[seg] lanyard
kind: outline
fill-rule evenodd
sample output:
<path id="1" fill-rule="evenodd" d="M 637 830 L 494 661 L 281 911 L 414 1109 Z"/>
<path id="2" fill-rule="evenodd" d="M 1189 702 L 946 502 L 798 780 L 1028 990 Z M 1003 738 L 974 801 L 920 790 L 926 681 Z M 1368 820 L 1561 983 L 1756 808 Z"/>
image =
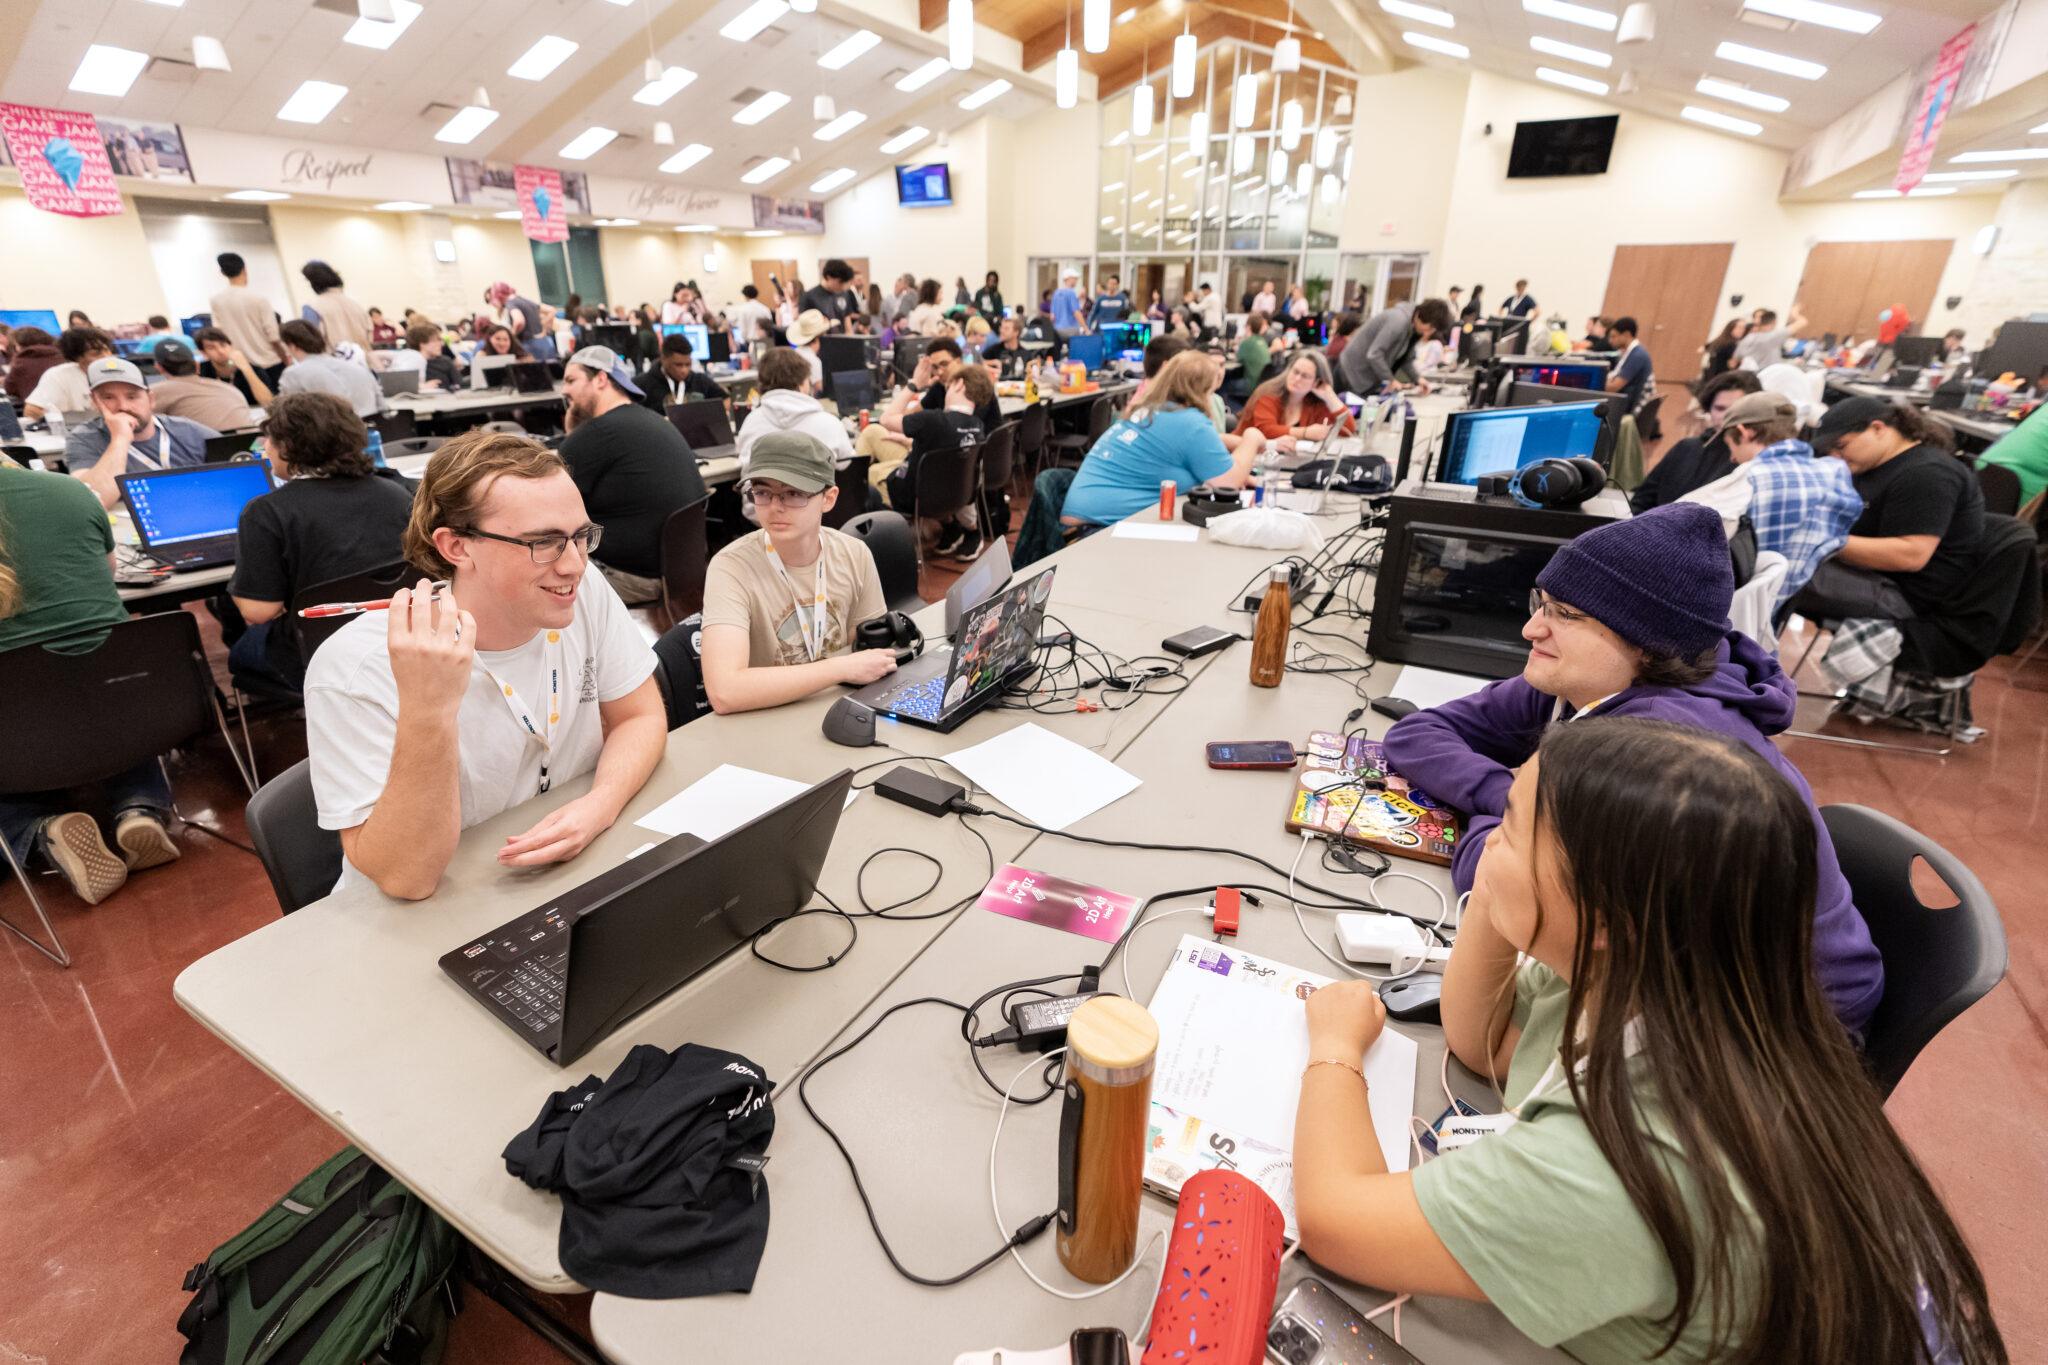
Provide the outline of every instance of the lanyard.
<path id="1" fill-rule="evenodd" d="M 769 564 L 791 591 L 795 616 L 809 660 L 816 661 L 822 657 L 825 647 L 827 598 L 824 581 L 822 543 L 815 569 L 814 595 L 809 604 L 811 615 L 806 615 L 805 604 L 766 531 L 762 535 Z"/>
<path id="2" fill-rule="evenodd" d="M 561 705 L 561 686 L 566 652 L 561 642 L 561 631 L 551 630 L 546 633 L 549 648 L 546 656 L 550 692 L 545 731 L 536 721 L 530 709 L 513 686 L 505 682 L 486 665 L 483 670 L 497 688 L 514 718 L 530 736 L 540 741 L 544 750 L 539 779 L 539 792 L 544 794 L 551 789 L 550 770 L 553 737 L 560 719 Z"/>

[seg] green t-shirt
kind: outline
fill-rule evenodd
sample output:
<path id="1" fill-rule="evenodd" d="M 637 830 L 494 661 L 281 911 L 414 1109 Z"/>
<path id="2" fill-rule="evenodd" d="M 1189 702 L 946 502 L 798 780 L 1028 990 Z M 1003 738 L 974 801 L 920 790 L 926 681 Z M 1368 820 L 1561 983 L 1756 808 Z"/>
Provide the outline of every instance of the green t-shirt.
<path id="1" fill-rule="evenodd" d="M 1660 1244 L 1634 1206 L 1577 1110 L 1560 1070 L 1538 1098 L 1528 1094 L 1560 1054 L 1569 985 L 1547 967 L 1525 965 L 1516 983 L 1515 1018 L 1523 1027 L 1503 1091 L 1508 1103 L 1521 1105 L 1521 1122 L 1426 1164 L 1413 1174 L 1413 1187 L 1423 1215 L 1454 1258 L 1515 1327 L 1543 1346 L 1559 1346 L 1589 1365 L 1647 1362 L 1666 1336 L 1657 1321 L 1675 1304 L 1675 1280 Z M 1712 1305 L 1702 1300 L 1672 1353 L 1659 1359 L 1674 1365 L 1707 1360 Z M 1650 1122 L 1658 1154 L 1687 1191 L 1682 1152 L 1663 1131 L 1653 1107 Z"/>
<path id="2" fill-rule="evenodd" d="M 1254 386 L 1260 382 L 1270 362 L 1270 348 L 1262 336 L 1247 335 L 1239 344 L 1237 355 L 1243 370 L 1243 380 L 1247 386 Z"/>
<path id="3" fill-rule="evenodd" d="M 0 651 L 102 629 L 75 642 L 81 648 L 95 648 L 104 637 L 103 630 L 129 617 L 118 596 L 107 556 L 115 547 L 108 517 L 94 493 L 79 480 L 65 475 L 24 470 L 0 460 L 0 556 L 17 579 L 22 593 L 16 614 L 0 619 Z"/>
<path id="4" fill-rule="evenodd" d="M 2022 508 L 2048 488 L 2048 404 L 2044 404 L 2020 423 L 2015 430 L 2001 438 L 1981 456 L 1980 463 L 1998 465 L 2010 469 L 2020 480 Z"/>

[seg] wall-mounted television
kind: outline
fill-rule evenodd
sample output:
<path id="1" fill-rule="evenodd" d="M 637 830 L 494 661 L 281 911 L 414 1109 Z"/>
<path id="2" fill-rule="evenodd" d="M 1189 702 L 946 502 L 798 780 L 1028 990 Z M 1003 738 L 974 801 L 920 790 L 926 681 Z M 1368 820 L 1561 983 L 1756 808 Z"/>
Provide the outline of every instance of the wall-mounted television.
<path id="1" fill-rule="evenodd" d="M 949 166 L 945 163 L 928 163 L 914 166 L 899 166 L 895 168 L 900 205 L 907 207 L 945 206 L 952 203 Z"/>
<path id="2" fill-rule="evenodd" d="M 1507 173 L 1508 178 L 1524 178 L 1602 174 L 1607 171 L 1619 115 L 1604 116 L 1517 123 Z"/>

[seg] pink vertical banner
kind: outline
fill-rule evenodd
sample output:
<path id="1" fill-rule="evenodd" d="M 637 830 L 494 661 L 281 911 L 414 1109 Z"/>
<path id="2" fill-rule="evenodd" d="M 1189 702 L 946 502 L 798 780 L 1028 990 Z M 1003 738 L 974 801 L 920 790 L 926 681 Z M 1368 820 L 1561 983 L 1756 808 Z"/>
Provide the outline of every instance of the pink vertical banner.
<path id="1" fill-rule="evenodd" d="M 567 205 L 560 172 L 554 169 L 515 164 L 515 189 L 521 211 L 524 234 L 532 241 L 546 243 L 563 243 L 568 239 Z"/>
<path id="2" fill-rule="evenodd" d="M 1902 193 L 1909 192 L 1920 184 L 1932 161 L 1936 143 L 1945 120 L 1956 99 L 1962 72 L 1973 41 L 1975 25 L 1971 24 L 1949 39 L 1940 50 L 1912 122 L 1893 186 Z"/>
<path id="3" fill-rule="evenodd" d="M 0 125 L 12 160 L 31 204 L 38 209 L 67 216 L 84 217 L 119 215 L 124 207 L 95 118 L 87 113 L 0 102 Z"/>

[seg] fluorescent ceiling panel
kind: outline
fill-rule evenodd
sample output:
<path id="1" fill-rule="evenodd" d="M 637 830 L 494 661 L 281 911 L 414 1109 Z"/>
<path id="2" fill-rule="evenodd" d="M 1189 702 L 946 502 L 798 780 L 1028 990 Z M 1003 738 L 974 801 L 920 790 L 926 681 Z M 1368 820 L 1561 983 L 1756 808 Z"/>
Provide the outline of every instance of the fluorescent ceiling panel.
<path id="1" fill-rule="evenodd" d="M 675 174 L 695 165 L 709 155 L 712 149 L 708 145 L 699 143 L 690 143 L 680 149 L 661 163 L 659 169 L 666 173 Z"/>
<path id="2" fill-rule="evenodd" d="M 1538 67 L 1535 72 L 1538 79 L 1563 87 L 1594 95 L 1606 95 L 1611 87 L 1605 82 L 1548 67 Z"/>
<path id="3" fill-rule="evenodd" d="M 390 0 L 394 16 L 392 21 L 387 22 L 358 17 L 343 37 L 343 41 L 353 45 L 379 50 L 388 50 L 406 30 L 422 11 L 422 6 L 414 0 Z"/>
<path id="4" fill-rule="evenodd" d="M 818 60 L 818 66 L 831 70 L 842 69 L 878 45 L 881 41 L 878 35 L 863 28 L 849 36 L 822 55 Z"/>
<path id="5" fill-rule="evenodd" d="M 1742 44 L 1724 41 L 1717 46 L 1715 54 L 1718 58 L 1808 80 L 1816 80 L 1826 74 L 1828 68 L 1822 64 Z"/>
<path id="6" fill-rule="evenodd" d="M 594 124 L 561 148 L 558 155 L 568 160 L 584 160 L 601 150 L 619 135 L 616 130 Z"/>
<path id="7" fill-rule="evenodd" d="M 1756 135 L 1762 131 L 1762 126 L 1752 121 L 1725 114 L 1714 110 L 1689 105 L 1682 108 L 1681 116 L 1690 121 L 1725 131 L 1751 136 Z"/>
<path id="8" fill-rule="evenodd" d="M 770 157 L 751 170 L 741 176 L 742 182 L 750 184 L 759 184 L 779 174 L 791 164 L 788 158 L 780 157 Z"/>
<path id="9" fill-rule="evenodd" d="M 1612 13 L 1562 0 L 1523 0 L 1523 7 L 1527 12 L 1608 32 L 1615 32 L 1619 19 Z"/>
<path id="10" fill-rule="evenodd" d="M 458 110 L 435 135 L 437 141 L 455 144 L 468 144 L 499 118 L 499 111 L 481 106 L 470 105 Z"/>
<path id="11" fill-rule="evenodd" d="M 790 8 L 786 0 L 756 0 L 752 4 L 719 29 L 720 35 L 735 41 L 748 42 L 788 12 Z"/>
<path id="12" fill-rule="evenodd" d="M 1744 0 L 1744 9 L 1794 21 L 1808 23 L 1861 35 L 1869 33 L 1881 23 L 1881 16 L 1861 10 L 1815 0 Z"/>
<path id="13" fill-rule="evenodd" d="M 1462 44 L 1433 35 L 1410 32 L 1403 32 L 1402 37 L 1405 42 L 1412 46 L 1455 58 L 1464 59 L 1470 56 L 1469 48 Z"/>
<path id="14" fill-rule="evenodd" d="M 881 144 L 880 149 L 884 154 L 893 155 L 909 149 L 930 136 L 930 131 L 922 126 L 912 126 Z"/>
<path id="15" fill-rule="evenodd" d="M 326 82 L 309 80 L 302 83 L 276 114 L 280 120 L 308 124 L 318 124 L 328 116 L 348 92 L 348 87 Z"/>
<path id="16" fill-rule="evenodd" d="M 1613 58 L 1609 53 L 1541 36 L 1532 36 L 1529 41 L 1532 50 L 1552 56 L 1575 61 L 1603 69 L 1611 67 Z"/>
<path id="17" fill-rule="evenodd" d="M 653 107 L 661 106 L 696 79 L 697 73 L 681 66 L 672 65 L 665 67 L 661 79 L 644 84 L 632 97 L 634 102 Z"/>
<path id="18" fill-rule="evenodd" d="M 1695 89 L 1698 93 L 1768 112 L 1783 112 L 1789 108 L 1789 101 L 1781 97 L 1772 95 L 1712 77 L 1703 77 L 1696 84 Z"/>
<path id="19" fill-rule="evenodd" d="M 507 69 L 507 74 L 515 78 L 532 81 L 542 80 L 552 73 L 577 50 L 579 45 L 572 40 L 556 35 L 544 35 Z"/>
<path id="20" fill-rule="evenodd" d="M 733 115 L 732 121 L 744 125 L 758 124 L 788 104 L 789 96 L 781 92 L 772 90 L 766 92 Z"/>
<path id="21" fill-rule="evenodd" d="M 148 54 L 108 45 L 92 44 L 88 48 L 69 84 L 69 89 L 78 93 L 124 96 L 149 61 Z"/>

